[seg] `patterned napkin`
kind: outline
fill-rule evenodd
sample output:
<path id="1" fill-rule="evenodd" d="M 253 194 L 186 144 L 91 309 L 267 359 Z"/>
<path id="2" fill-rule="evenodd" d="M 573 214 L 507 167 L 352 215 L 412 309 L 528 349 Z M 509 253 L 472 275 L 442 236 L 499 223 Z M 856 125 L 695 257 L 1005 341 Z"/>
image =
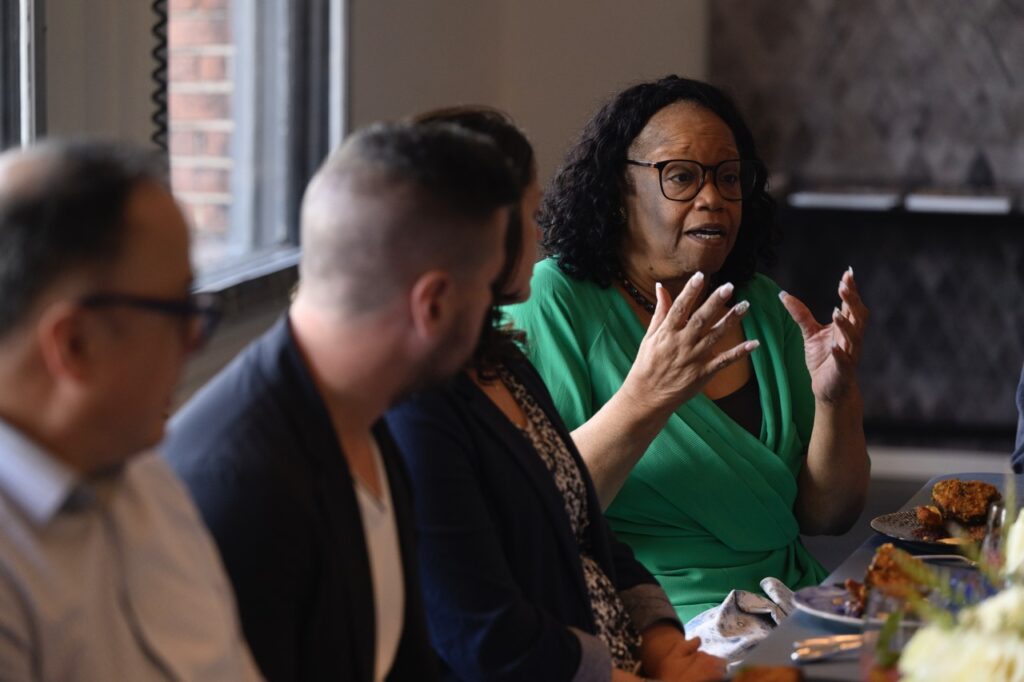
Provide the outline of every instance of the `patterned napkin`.
<path id="1" fill-rule="evenodd" d="M 732 590 L 722 603 L 697 615 L 685 625 L 686 637 L 700 636 L 701 640 L 701 650 L 736 663 L 751 648 L 770 634 L 774 627 L 788 617 L 793 611 L 793 592 L 784 584 L 774 577 L 766 577 L 759 583 L 764 595 L 742 590 Z"/>

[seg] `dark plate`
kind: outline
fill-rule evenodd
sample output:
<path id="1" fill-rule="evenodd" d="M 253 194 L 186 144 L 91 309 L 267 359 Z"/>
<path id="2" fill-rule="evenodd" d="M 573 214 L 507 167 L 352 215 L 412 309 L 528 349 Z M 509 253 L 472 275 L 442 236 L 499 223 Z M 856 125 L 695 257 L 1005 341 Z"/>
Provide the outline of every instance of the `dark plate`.
<path id="1" fill-rule="evenodd" d="M 950 537 L 933 540 L 922 539 L 918 532 L 923 528 L 918 521 L 914 510 L 906 510 L 878 516 L 871 520 L 870 525 L 872 529 L 879 533 L 900 541 L 923 545 L 938 549 L 948 550 L 971 542 L 960 538 Z"/>

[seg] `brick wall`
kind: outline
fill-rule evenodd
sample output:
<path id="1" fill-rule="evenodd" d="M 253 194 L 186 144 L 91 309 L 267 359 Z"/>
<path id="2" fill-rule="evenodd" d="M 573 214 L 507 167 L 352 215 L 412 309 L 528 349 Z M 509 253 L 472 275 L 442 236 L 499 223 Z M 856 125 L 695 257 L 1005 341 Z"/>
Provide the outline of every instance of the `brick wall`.
<path id="1" fill-rule="evenodd" d="M 227 256 L 231 195 L 231 139 L 234 129 L 232 114 L 232 61 L 236 55 L 231 33 L 231 0 L 169 0 L 169 142 L 172 183 L 175 193 L 184 206 L 194 228 L 194 259 L 199 270 Z"/>

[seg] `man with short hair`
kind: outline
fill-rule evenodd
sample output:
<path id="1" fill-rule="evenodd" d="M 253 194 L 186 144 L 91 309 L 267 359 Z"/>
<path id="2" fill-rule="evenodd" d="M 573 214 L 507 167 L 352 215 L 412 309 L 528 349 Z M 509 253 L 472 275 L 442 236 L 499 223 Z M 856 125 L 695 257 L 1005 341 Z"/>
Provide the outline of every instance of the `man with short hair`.
<path id="1" fill-rule="evenodd" d="M 436 675 L 422 612 L 407 478 L 381 417 L 388 407 L 411 391 L 455 374 L 472 352 L 492 301 L 492 285 L 502 266 L 508 207 L 518 200 L 516 184 L 501 154 L 487 141 L 461 129 L 437 125 L 385 125 L 358 132 L 327 160 L 306 189 L 301 215 L 302 243 L 299 290 L 287 314 L 207 385 L 173 421 L 164 453 L 192 492 L 220 548 L 238 598 L 243 629 L 263 674 L 270 680 L 430 680 Z"/>
<path id="2" fill-rule="evenodd" d="M 215 548 L 184 488 L 158 456 L 134 454 L 160 441 L 175 385 L 187 352 L 202 341 L 205 308 L 190 293 L 192 281 L 187 226 L 153 159 L 139 152 L 102 143 L 53 143 L 0 155 L 0 409 L 0 678 L 7 680 L 247 680 L 260 678 L 241 633 L 230 587 Z"/>

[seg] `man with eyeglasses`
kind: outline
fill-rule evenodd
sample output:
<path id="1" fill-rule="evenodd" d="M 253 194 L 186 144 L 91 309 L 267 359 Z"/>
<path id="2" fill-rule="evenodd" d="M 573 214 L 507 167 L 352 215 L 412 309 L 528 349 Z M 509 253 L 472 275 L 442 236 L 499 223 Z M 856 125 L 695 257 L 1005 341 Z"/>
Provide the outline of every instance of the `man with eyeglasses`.
<path id="1" fill-rule="evenodd" d="M 517 186 L 501 153 L 485 139 L 458 128 L 440 125 L 379 125 L 356 133 L 324 163 L 306 190 L 301 213 L 302 243 L 299 290 L 288 312 L 191 400 L 172 423 L 164 452 L 192 492 L 218 544 L 237 595 L 244 631 L 263 674 L 270 680 L 432 680 L 436 675 L 422 612 L 408 480 L 382 416 L 386 409 L 413 390 L 450 377 L 463 366 L 476 344 L 492 300 L 492 287 L 503 266 L 508 207 L 519 200 Z"/>
<path id="2" fill-rule="evenodd" d="M 160 457 L 141 453 L 161 440 L 168 411 L 185 356 L 204 341 L 215 313 L 209 301 L 190 295 L 192 280 L 187 226 L 152 157 L 135 150 L 97 142 L 53 142 L 0 156 L 0 389 L 0 678 L 14 680 L 247 680 L 260 678 L 240 631 L 233 596 L 215 548 L 185 490 Z"/>

